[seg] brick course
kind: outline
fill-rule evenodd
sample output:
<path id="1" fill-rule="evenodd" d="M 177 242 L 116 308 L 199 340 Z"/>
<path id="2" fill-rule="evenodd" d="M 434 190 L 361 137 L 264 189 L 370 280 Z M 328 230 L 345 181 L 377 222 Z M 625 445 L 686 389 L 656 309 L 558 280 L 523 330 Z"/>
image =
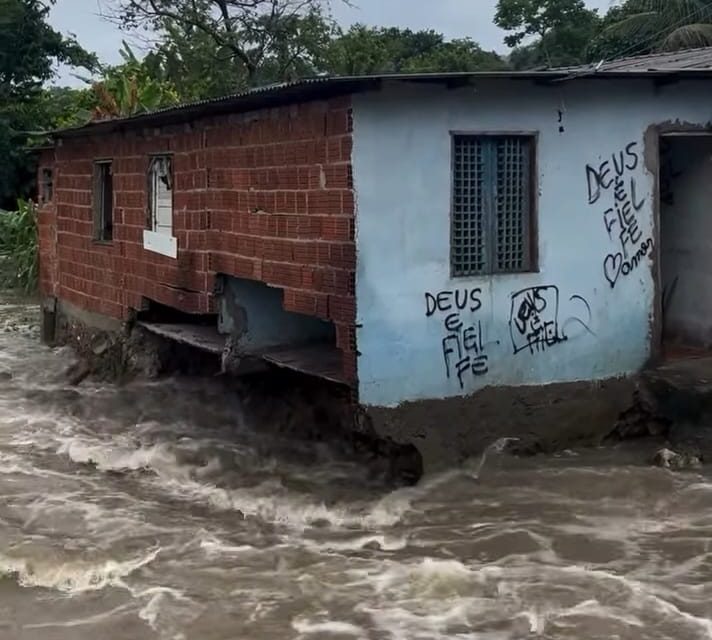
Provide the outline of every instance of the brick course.
<path id="1" fill-rule="evenodd" d="M 354 275 L 355 271 L 354 202 L 351 160 L 352 126 L 350 97 L 337 98 L 242 114 L 206 117 L 185 125 L 61 140 L 54 150 L 42 153 L 39 168 L 54 167 L 54 202 L 40 207 L 40 284 L 43 294 L 57 296 L 88 310 L 126 319 L 148 299 L 191 313 L 214 313 L 213 289 L 216 273 L 257 280 L 284 289 L 284 309 L 332 321 L 336 326 L 339 347 L 344 353 L 345 373 L 352 382 L 356 376 Z M 146 219 L 148 155 L 163 152 L 173 154 L 174 190 L 174 230 L 179 252 L 177 260 L 144 250 L 142 237 Z M 113 243 L 94 243 L 91 201 L 93 159 L 113 160 L 115 202 Z"/>

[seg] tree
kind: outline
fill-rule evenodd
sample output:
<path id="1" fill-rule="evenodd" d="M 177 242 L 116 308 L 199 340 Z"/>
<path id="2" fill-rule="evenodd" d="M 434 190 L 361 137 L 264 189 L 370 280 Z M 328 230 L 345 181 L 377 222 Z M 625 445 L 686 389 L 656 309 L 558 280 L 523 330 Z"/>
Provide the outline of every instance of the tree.
<path id="1" fill-rule="evenodd" d="M 114 18 L 124 27 L 130 29 L 142 27 L 160 35 L 164 47 L 162 55 L 171 54 L 173 62 L 191 68 L 196 59 L 184 48 L 169 45 L 166 36 L 177 33 L 192 40 L 197 35 L 203 46 L 200 55 L 211 64 L 211 76 L 218 74 L 225 67 L 232 77 L 244 79 L 244 85 L 253 86 L 265 81 L 266 70 L 270 69 L 267 79 L 272 81 L 288 79 L 295 76 L 304 68 L 310 68 L 317 48 L 327 40 L 331 21 L 324 12 L 322 0 L 116 0 Z"/>
<path id="2" fill-rule="evenodd" d="M 495 24 L 509 33 L 505 38 L 505 43 L 514 49 L 510 60 L 513 66 L 518 69 L 542 66 L 552 67 L 579 64 L 587 60 L 587 46 L 598 33 L 600 20 L 596 11 L 587 9 L 584 0 L 499 0 L 495 16 Z M 527 40 L 532 38 L 536 40 L 523 45 Z"/>
<path id="3" fill-rule="evenodd" d="M 467 37 L 444 42 L 430 51 L 406 61 L 403 65 L 403 72 L 457 72 L 490 71 L 502 70 L 508 68 L 506 63 L 496 52 L 483 50 L 477 43 Z"/>
<path id="4" fill-rule="evenodd" d="M 703 47 L 712 45 L 712 2 L 708 0 L 627 0 L 619 6 L 612 7 L 604 18 L 601 33 L 593 42 L 590 51 L 590 57 L 594 59 L 610 59 L 615 57 L 646 54 L 658 51 Z"/>
<path id="5" fill-rule="evenodd" d="M 64 36 L 50 27 L 47 22 L 49 12 L 54 0 L 0 0 L 0 100 L 4 101 L 16 98 L 26 98 L 53 75 L 53 66 L 58 62 L 92 69 L 96 64 L 96 58 L 82 49 L 74 38 Z"/>
<path id="6" fill-rule="evenodd" d="M 255 77 L 258 84 L 294 80 L 300 77 L 314 75 L 320 71 L 320 61 L 332 38 L 337 32 L 335 25 L 322 14 L 320 10 L 312 9 L 305 14 L 285 17 L 277 27 L 273 41 L 265 55 Z"/>
<path id="7" fill-rule="evenodd" d="M 161 74 L 174 85 L 181 101 L 186 102 L 229 94 L 248 85 L 247 75 L 243 65 L 235 63 L 229 52 L 225 53 L 208 34 L 193 27 L 177 23 L 166 23 L 162 36 L 156 44 L 155 49 L 147 54 L 143 62 L 152 75 L 157 76 Z"/>
<path id="8" fill-rule="evenodd" d="M 96 58 L 82 49 L 74 38 L 67 38 L 50 27 L 47 22 L 52 0 L 0 0 L 0 207 L 13 207 L 17 197 L 28 195 L 34 173 L 31 159 L 26 148 L 30 139 L 27 131 L 35 131 L 47 125 L 49 120 L 41 111 L 43 93 L 42 84 L 53 76 L 53 66 L 59 62 L 90 69 L 96 65 Z"/>
<path id="9" fill-rule="evenodd" d="M 390 28 L 374 28 L 357 24 L 331 41 L 323 56 L 322 66 L 325 71 L 338 75 L 356 75 L 380 73 L 431 72 L 488 70 L 503 68 L 505 64 L 496 53 L 483 51 L 476 43 L 468 39 L 445 41 L 444 36 L 432 30 L 414 32 L 408 29 Z"/>
<path id="10" fill-rule="evenodd" d="M 306 75 L 313 75 L 318 72 L 317 61 L 330 41 L 334 26 L 318 10 L 284 17 L 277 27 L 273 27 L 274 38 L 270 47 L 260 55 L 258 64 L 251 77 L 242 61 L 235 58 L 231 50 L 219 45 L 211 35 L 187 23 L 165 19 L 154 50 L 146 56 L 145 61 L 149 69 L 162 69 L 166 77 L 175 87 L 182 101 L 214 97 L 236 92 L 251 86 L 289 80 Z"/>

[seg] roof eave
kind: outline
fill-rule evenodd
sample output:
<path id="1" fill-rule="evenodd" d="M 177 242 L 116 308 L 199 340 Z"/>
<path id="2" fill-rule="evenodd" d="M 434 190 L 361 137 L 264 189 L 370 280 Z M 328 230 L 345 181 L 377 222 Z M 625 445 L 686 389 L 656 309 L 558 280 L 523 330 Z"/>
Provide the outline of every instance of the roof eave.
<path id="1" fill-rule="evenodd" d="M 605 79 L 648 79 L 673 81 L 679 78 L 712 78 L 712 69 L 652 70 L 609 71 L 592 69 L 575 72 L 558 70 L 526 71 L 515 72 L 507 71 L 407 74 L 386 74 L 370 76 L 354 76 L 315 78 L 253 90 L 247 92 L 122 118 L 90 123 L 77 127 L 55 131 L 50 134 L 55 140 L 117 132 L 137 128 L 146 128 L 185 123 L 199 118 L 232 113 L 239 113 L 361 92 L 377 90 L 386 82 L 425 84 L 435 83 L 452 87 L 456 87 L 482 80 L 502 79 L 507 80 L 528 80 L 549 83 L 565 82 L 582 79 L 598 80 Z"/>
<path id="2" fill-rule="evenodd" d="M 140 127 L 150 127 L 184 123 L 198 118 L 231 113 L 239 113 L 347 94 L 378 90 L 384 82 L 405 82 L 423 84 L 435 83 L 444 85 L 457 86 L 480 79 L 553 79 L 563 77 L 561 72 L 493 72 L 434 73 L 418 74 L 392 74 L 368 76 L 349 76 L 309 80 L 288 85 L 280 85 L 242 94 L 233 95 L 126 117 L 102 121 L 96 121 L 76 127 L 58 130 L 50 133 L 56 139 L 79 137 L 113 132 Z"/>

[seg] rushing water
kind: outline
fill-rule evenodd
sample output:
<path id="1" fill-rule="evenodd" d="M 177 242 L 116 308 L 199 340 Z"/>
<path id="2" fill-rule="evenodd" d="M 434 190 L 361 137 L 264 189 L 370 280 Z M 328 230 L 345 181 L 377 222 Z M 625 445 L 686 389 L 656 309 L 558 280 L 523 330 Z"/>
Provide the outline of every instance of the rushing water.
<path id="1" fill-rule="evenodd" d="M 314 444 L 289 441 L 267 433 L 245 419 L 238 399 L 216 380 L 175 379 L 117 387 L 86 384 L 71 389 L 62 382 L 70 353 L 40 346 L 21 306 L 3 305 L 0 316 L 0 640 L 279 639 L 604 639 L 712 639 L 712 480 L 703 472 L 679 474 L 635 464 L 643 456 L 608 451 L 569 453 L 557 457 L 518 461 L 491 451 L 485 463 L 423 479 L 418 487 L 392 490 L 366 469 Z"/>

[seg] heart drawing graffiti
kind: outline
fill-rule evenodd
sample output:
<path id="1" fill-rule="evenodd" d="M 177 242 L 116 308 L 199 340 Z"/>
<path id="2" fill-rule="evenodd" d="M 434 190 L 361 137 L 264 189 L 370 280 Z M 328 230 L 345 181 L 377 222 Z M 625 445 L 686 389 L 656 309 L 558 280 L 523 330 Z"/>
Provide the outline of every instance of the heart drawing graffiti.
<path id="1" fill-rule="evenodd" d="M 604 261 L 604 273 L 607 280 L 613 289 L 620 275 L 623 263 L 623 257 L 621 253 L 617 253 L 615 254 L 609 254 Z"/>
<path id="2" fill-rule="evenodd" d="M 604 274 L 606 279 L 613 289 L 615 287 L 621 275 L 626 276 L 630 275 L 642 262 L 646 257 L 652 253 L 653 245 L 653 240 L 649 237 L 646 241 L 642 242 L 636 253 L 624 260 L 623 254 L 619 252 L 615 254 L 611 254 L 607 255 L 604 261 Z"/>

